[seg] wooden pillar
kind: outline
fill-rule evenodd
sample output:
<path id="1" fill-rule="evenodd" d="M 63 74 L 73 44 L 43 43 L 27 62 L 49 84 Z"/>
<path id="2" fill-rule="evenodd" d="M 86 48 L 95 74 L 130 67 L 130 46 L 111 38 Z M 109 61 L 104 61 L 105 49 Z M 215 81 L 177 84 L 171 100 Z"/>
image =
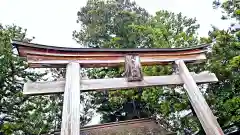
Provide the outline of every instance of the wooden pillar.
<path id="1" fill-rule="evenodd" d="M 190 73 L 183 60 L 177 60 L 176 63 L 178 67 L 179 71 L 179 74 L 184 83 L 185 83 L 186 89 L 187 92 L 191 103 L 197 115 L 197 116 L 205 131 L 206 135 L 224 135 L 224 134 L 221 128 L 207 103 L 204 98 L 197 85 Z"/>
<path id="2" fill-rule="evenodd" d="M 64 96 L 63 111 L 62 116 L 61 135 L 80 135 L 80 82 L 80 67 L 79 63 L 76 63 L 72 62 L 67 65 L 66 74 L 66 80 Z"/>

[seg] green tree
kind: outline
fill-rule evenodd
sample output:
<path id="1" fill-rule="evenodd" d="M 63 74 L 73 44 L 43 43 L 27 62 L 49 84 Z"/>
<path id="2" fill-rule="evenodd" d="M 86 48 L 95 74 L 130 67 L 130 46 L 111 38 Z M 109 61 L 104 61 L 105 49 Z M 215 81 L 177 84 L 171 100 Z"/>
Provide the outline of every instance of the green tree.
<path id="1" fill-rule="evenodd" d="M 140 37 L 141 41 L 140 43 L 140 47 L 146 48 L 163 48 L 186 47 L 196 45 L 198 44 L 197 35 L 196 31 L 199 27 L 199 24 L 196 23 L 196 19 L 194 18 L 188 18 L 180 13 L 177 14 L 175 13 L 162 10 L 163 11 L 158 11 L 155 16 L 152 16 L 146 24 L 142 24 L 138 25 L 137 24 L 133 24 L 129 26 L 132 31 L 134 31 L 135 35 L 133 39 L 135 39 L 135 37 Z"/>
<path id="2" fill-rule="evenodd" d="M 215 29 L 209 33 L 209 37 L 200 39 L 205 43 L 209 43 L 214 42 L 211 54 L 209 55 L 207 63 L 210 63 L 204 68 L 216 74 L 219 81 L 216 83 L 209 85 L 206 92 L 208 94 L 207 98 L 210 105 L 211 105 L 212 109 L 218 118 L 219 125 L 225 130 L 225 134 L 226 133 L 230 132 L 232 127 L 237 128 L 239 128 L 240 116 L 239 110 L 240 102 L 239 103 L 240 95 L 240 88 L 239 84 L 240 78 L 240 62 L 239 64 L 240 56 L 240 46 L 239 40 L 240 32 L 234 32 L 223 30 Z"/>
<path id="3" fill-rule="evenodd" d="M 87 47 L 106 48 L 145 48 L 178 47 L 184 47 L 198 44 L 196 29 L 200 28 L 195 19 L 185 17 L 181 13 L 177 14 L 166 11 L 158 11 L 155 16 L 150 16 L 145 9 L 137 6 L 135 2 L 131 2 L 128 0 L 111 0 L 107 1 L 97 0 L 89 0 L 86 6 L 82 8 L 78 13 L 78 18 L 77 22 L 81 24 L 82 29 L 78 32 L 74 31 L 73 35 L 77 42 Z M 153 88 L 135 89 L 110 92 L 107 91 L 90 93 L 94 95 L 93 101 L 97 107 L 97 111 L 102 114 L 102 122 L 110 122 L 118 120 L 124 120 L 139 117 L 149 117 L 154 115 L 158 115 L 162 116 L 163 121 L 174 130 L 180 130 L 180 117 L 173 114 L 182 110 L 190 109 L 189 103 L 186 95 L 184 91 L 176 92 L 173 87 L 151 87 Z M 100 68 L 88 70 L 88 74 L 89 78 L 121 77 L 124 68 Z M 152 67 L 144 67 L 143 71 L 145 75 L 154 75 L 171 74 L 173 71 L 171 66 L 154 66 Z M 175 121 L 173 126 L 170 121 Z M 189 125 L 194 125 L 186 121 Z"/>
<path id="4" fill-rule="evenodd" d="M 218 1 L 214 1 L 213 5 L 216 8 L 220 7 L 224 11 L 222 19 L 226 20 L 229 19 L 235 19 L 235 23 L 230 25 L 233 26 L 226 30 L 220 30 L 213 26 L 213 30 L 209 32 L 209 37 L 200 39 L 204 43 L 213 43 L 212 53 L 209 55 L 207 64 L 205 68 L 216 74 L 216 75 L 220 82 L 214 84 L 210 84 L 206 92 L 208 93 L 208 100 L 215 114 L 218 118 L 218 121 L 223 129 L 224 129 L 226 134 L 233 130 L 238 129 L 239 131 L 240 121 L 240 115 L 239 111 L 240 103 L 239 104 L 240 98 L 240 88 L 239 84 L 240 80 L 240 48 L 240 32 L 238 27 L 234 29 L 234 26 L 238 25 L 240 19 L 238 14 L 240 6 L 238 1 L 232 0 L 228 0 L 221 3 Z"/>
<path id="5" fill-rule="evenodd" d="M 231 19 L 235 19 L 239 21 L 240 19 L 240 2 L 237 0 L 227 0 L 223 2 L 220 1 L 220 0 L 217 0 L 213 1 L 213 7 L 215 8 L 219 8 L 219 7 L 223 9 L 223 13 L 222 18 L 224 20 Z"/>
<path id="6" fill-rule="evenodd" d="M 88 0 L 87 5 L 82 8 L 78 13 L 78 18 L 77 22 L 81 24 L 82 29 L 78 32 L 74 31 L 73 35 L 76 41 L 83 45 L 87 47 L 110 48 L 108 47 L 117 48 L 132 48 L 136 47 L 137 40 L 132 40 L 128 36 L 132 33 L 127 27 L 131 24 L 143 24 L 147 22 L 149 18 L 149 15 L 146 10 L 136 5 L 136 3 L 129 0 L 106 0 L 108 1 L 100 0 Z M 111 44 L 112 41 L 117 41 L 119 44 Z"/>
<path id="7" fill-rule="evenodd" d="M 36 96 L 32 97 L 23 95 L 22 91 L 23 89 L 23 83 L 27 81 L 40 81 L 46 73 L 37 72 L 31 69 L 28 69 L 27 63 L 21 58 L 17 56 L 15 48 L 12 47 L 11 42 L 13 39 L 22 41 L 29 42 L 33 39 L 26 38 L 26 31 L 20 27 L 14 26 L 16 25 L 6 26 L 0 25 L 0 63 L 1 67 L 0 72 L 0 112 L 1 118 L 0 116 L 1 123 L 0 128 L 0 132 L 7 135 L 14 134 L 18 135 L 25 134 L 38 134 L 49 131 L 54 130 L 55 126 L 55 119 L 57 115 L 57 111 L 54 99 L 54 96 Z"/>

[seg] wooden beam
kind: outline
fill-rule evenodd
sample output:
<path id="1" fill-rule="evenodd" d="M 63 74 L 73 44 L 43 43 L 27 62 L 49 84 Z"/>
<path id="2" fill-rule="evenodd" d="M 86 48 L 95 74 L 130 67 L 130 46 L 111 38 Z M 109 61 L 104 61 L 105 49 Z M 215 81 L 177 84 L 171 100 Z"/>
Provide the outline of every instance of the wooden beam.
<path id="1" fill-rule="evenodd" d="M 184 62 L 185 61 L 180 60 L 178 61 L 176 61 L 176 63 L 179 69 L 179 74 L 181 78 L 186 86 L 186 90 L 188 94 L 190 101 L 197 115 L 197 116 L 201 123 L 207 135 L 224 135 L 224 134 L 216 119 L 207 103 L 204 98 L 197 85 L 196 82 L 190 73 Z"/>
<path id="2" fill-rule="evenodd" d="M 193 46 L 186 48 L 145 48 L 125 49 L 103 48 L 73 48 L 57 47 L 38 44 L 21 42 L 17 41 L 12 41 L 12 45 L 16 46 L 20 56 L 26 58 L 29 65 L 29 67 L 36 68 L 53 68 L 66 67 L 67 64 L 73 61 L 80 63 L 81 67 L 86 68 L 103 67 L 107 67 L 124 66 L 124 59 L 126 55 L 133 54 L 137 54 L 141 59 L 141 65 L 143 66 L 164 64 L 168 64 L 173 63 L 177 60 L 183 60 L 186 62 L 193 63 L 200 62 L 204 59 L 206 59 L 205 54 L 207 52 L 209 45 L 201 45 Z"/>
<path id="3" fill-rule="evenodd" d="M 80 133 L 79 128 L 80 130 L 80 82 L 80 65 L 77 63 L 69 63 L 67 66 L 66 79 L 65 88 L 64 99 L 62 116 L 61 135 L 79 135 Z"/>
<path id="4" fill-rule="evenodd" d="M 81 84 L 80 86 L 81 92 L 84 92 L 96 90 L 96 91 L 101 90 L 112 90 L 127 89 L 137 87 L 157 86 L 166 85 L 182 85 L 183 83 L 182 79 L 177 75 L 170 75 L 166 76 L 144 76 L 143 81 L 135 82 L 127 82 L 125 78 L 117 78 L 101 79 L 97 79 L 81 80 Z M 55 93 L 62 93 L 64 92 L 65 80 L 59 80 L 61 81 L 45 82 L 32 82 L 26 83 L 25 82 L 23 94 L 34 95 L 46 94 Z M 194 74 L 196 73 L 191 73 L 194 79 L 197 83 L 216 82 L 218 81 L 214 73 L 208 73 L 204 72 L 206 73 Z"/>
<path id="5" fill-rule="evenodd" d="M 113 56 L 109 55 L 111 56 L 99 57 L 100 56 L 92 57 L 85 57 L 79 56 L 75 57 L 59 56 L 46 56 L 30 55 L 30 53 L 27 57 L 27 61 L 30 67 L 35 68 L 53 68 L 57 67 L 57 68 L 61 67 L 65 67 L 68 63 L 73 61 L 78 63 L 84 68 L 89 68 L 106 67 L 110 67 L 123 66 L 125 62 L 125 57 Z M 180 54 L 169 56 L 168 54 L 162 55 L 144 56 L 140 57 L 141 61 L 141 65 L 146 66 L 157 65 L 164 64 L 168 64 L 173 62 L 177 60 L 183 60 L 187 62 L 200 62 L 206 59 L 206 57 L 204 53 L 197 53 L 199 54 L 179 55 Z"/>
<path id="6" fill-rule="evenodd" d="M 104 52 L 102 53 L 111 52 L 128 54 L 129 52 L 134 53 L 144 52 L 148 53 L 155 52 L 159 53 L 160 52 L 181 52 L 186 51 L 201 50 L 205 49 L 211 45 L 207 44 L 203 44 L 194 46 L 192 46 L 185 48 L 127 48 L 122 49 L 116 48 L 78 48 L 53 46 L 46 45 L 33 43 L 17 41 L 15 40 L 16 41 L 12 41 L 12 45 L 16 47 L 19 51 L 21 54 L 28 53 L 26 50 L 35 50 L 35 52 L 52 53 L 58 53 L 60 52 L 64 54 L 71 53 L 79 53 L 77 54 L 84 52 L 88 53 L 95 52 L 99 53 Z M 22 49 L 24 50 L 21 50 Z"/>

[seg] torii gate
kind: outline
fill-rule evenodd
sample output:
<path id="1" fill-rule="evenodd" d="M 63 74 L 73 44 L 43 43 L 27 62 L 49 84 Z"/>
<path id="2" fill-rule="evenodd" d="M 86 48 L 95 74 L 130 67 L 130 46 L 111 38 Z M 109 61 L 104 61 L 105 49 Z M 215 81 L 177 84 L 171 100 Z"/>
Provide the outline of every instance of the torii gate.
<path id="1" fill-rule="evenodd" d="M 108 90 L 125 89 L 137 87 L 157 86 L 166 85 L 185 85 L 189 99 L 207 135 L 222 135 L 224 134 L 210 108 L 207 104 L 196 83 L 216 82 L 217 80 L 216 76 L 212 73 L 198 74 L 190 73 L 185 63 L 196 63 L 200 62 L 206 58 L 205 54 L 207 50 L 208 45 L 201 45 L 189 48 L 177 48 L 145 49 L 105 49 L 83 48 L 72 48 L 56 47 L 37 44 L 14 41 L 11 43 L 17 47 L 20 57 L 26 57 L 30 68 L 53 68 L 66 67 L 66 80 L 62 80 L 51 82 L 30 82 L 25 84 L 23 93 L 33 95 L 57 93 L 64 93 L 64 97 L 61 132 L 61 135 L 80 135 L 80 91 L 83 92 L 103 90 Z M 80 75 L 80 66 L 84 68 L 105 67 L 123 66 L 125 63 L 125 74 L 126 78 L 117 78 L 99 79 L 81 80 Z M 172 64 L 177 65 L 178 70 L 178 74 L 165 76 L 142 76 L 141 66 L 157 65 L 158 64 Z"/>

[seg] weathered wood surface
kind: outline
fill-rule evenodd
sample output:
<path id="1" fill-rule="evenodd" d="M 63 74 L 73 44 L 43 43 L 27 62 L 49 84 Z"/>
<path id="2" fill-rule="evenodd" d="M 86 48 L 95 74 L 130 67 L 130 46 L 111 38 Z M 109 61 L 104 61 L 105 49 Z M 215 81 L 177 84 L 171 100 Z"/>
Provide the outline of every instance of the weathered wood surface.
<path id="1" fill-rule="evenodd" d="M 65 67 L 66 64 L 73 61 L 78 63 L 82 65 L 83 68 L 89 68 L 108 67 L 112 67 L 123 66 L 125 61 L 124 57 L 113 57 L 109 56 L 103 57 L 90 57 L 92 58 L 84 57 L 66 57 L 68 56 L 63 57 L 47 56 L 48 57 L 43 56 L 29 55 L 28 54 L 27 59 L 29 67 L 36 68 L 60 68 Z M 201 62 L 206 59 L 206 58 L 205 54 L 192 54 L 190 55 L 184 55 L 168 56 L 170 55 L 163 56 L 152 56 L 144 57 L 146 56 L 141 57 L 141 65 L 144 66 L 160 65 L 169 64 L 177 60 L 183 60 L 186 62 L 192 63 Z"/>
<path id="2" fill-rule="evenodd" d="M 167 76 L 144 76 L 143 81 L 135 82 L 127 82 L 125 78 L 115 78 L 101 79 L 97 79 L 81 80 L 81 84 L 80 86 L 81 92 L 104 90 L 115 90 L 132 88 L 137 87 L 157 86 L 166 85 L 181 85 L 184 83 L 183 82 L 179 75 L 169 75 Z M 64 92 L 65 80 L 58 80 L 60 81 L 46 82 L 30 82 L 25 84 L 23 93 L 25 94 L 36 95 L 43 94 L 58 93 L 62 93 Z M 218 81 L 214 73 L 208 73 L 203 73 L 197 74 L 191 73 L 195 81 L 198 83 L 216 82 Z"/>
<path id="3" fill-rule="evenodd" d="M 124 75 L 128 82 L 137 81 L 142 81 L 143 79 L 142 71 L 141 70 L 141 65 L 140 58 L 137 54 L 134 54 L 130 55 L 126 55 L 125 58 L 125 70 Z"/>
<path id="4" fill-rule="evenodd" d="M 149 134 L 150 131 L 151 133 L 151 135 L 176 135 L 176 133 L 173 133 L 168 131 L 161 126 L 157 124 L 155 120 L 153 119 L 143 118 L 141 119 L 128 120 L 124 121 L 114 122 L 103 124 L 94 125 L 82 127 L 80 131 L 81 131 L 81 134 L 92 135 L 108 135 L 110 134 L 119 135 L 117 134 L 124 135 L 130 134 L 135 135 L 144 135 Z M 59 135 L 59 131 L 56 131 L 51 134 L 58 135 Z"/>
<path id="5" fill-rule="evenodd" d="M 179 74 L 184 82 L 184 85 L 185 83 L 187 94 L 188 92 L 189 99 L 197 115 L 197 116 L 201 123 L 207 135 L 224 135 L 224 134 L 216 119 L 216 118 L 213 114 L 210 108 L 205 100 L 196 83 L 196 80 L 194 80 L 185 64 L 182 60 L 178 60 L 180 61 L 176 61 L 176 63 L 179 69 Z"/>
<path id="6" fill-rule="evenodd" d="M 79 128 L 80 130 L 80 82 L 80 65 L 77 63 L 69 63 L 67 66 L 66 79 L 64 96 L 63 109 L 62 116 L 61 135 L 79 135 L 80 133 Z"/>
<path id="7" fill-rule="evenodd" d="M 207 50 L 208 45 L 202 45 L 189 48 L 163 48 L 141 49 L 106 49 L 100 48 L 102 49 L 88 48 L 71 48 L 55 47 L 43 45 L 13 41 L 13 45 L 17 47 L 20 56 L 27 58 L 27 61 L 30 67 L 39 68 L 52 67 L 65 67 L 68 63 L 73 61 L 81 64 L 81 67 L 87 68 L 96 67 L 102 67 L 123 66 L 124 64 L 125 58 L 124 58 L 126 54 L 137 54 L 141 59 L 141 63 L 143 66 L 147 65 L 168 64 L 173 62 L 179 59 L 183 60 L 187 62 L 193 62 L 200 61 L 206 59 L 205 54 L 204 54 Z"/>
<path id="8" fill-rule="evenodd" d="M 12 40 L 12 45 L 18 48 L 21 47 L 28 47 L 33 50 L 36 49 L 43 49 L 42 52 L 48 52 L 52 53 L 53 52 L 57 52 L 62 51 L 66 53 L 70 53 L 77 52 L 75 53 L 82 52 L 119 52 L 127 54 L 130 52 L 134 53 L 145 52 L 173 52 L 198 50 L 199 49 L 201 50 L 209 46 L 209 44 L 203 44 L 195 46 L 193 46 L 185 48 L 134 48 L 130 49 L 128 48 L 122 49 L 104 48 L 78 48 L 66 47 L 52 46 L 40 44 L 25 42 L 14 40 L 13 42 Z"/>

